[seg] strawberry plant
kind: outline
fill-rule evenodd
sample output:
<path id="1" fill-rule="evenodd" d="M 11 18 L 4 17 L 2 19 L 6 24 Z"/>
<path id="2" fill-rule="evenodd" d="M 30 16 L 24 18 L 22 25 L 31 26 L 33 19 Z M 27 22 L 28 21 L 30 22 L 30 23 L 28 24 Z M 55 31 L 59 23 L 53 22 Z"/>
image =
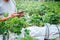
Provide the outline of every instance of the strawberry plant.
<path id="1" fill-rule="evenodd" d="M 21 33 L 21 30 L 22 28 L 27 26 L 28 24 L 23 17 L 21 18 L 16 17 L 11 19 L 7 21 L 6 22 L 7 26 L 8 26 L 10 31 L 14 33 L 19 34 Z"/>
<path id="2" fill-rule="evenodd" d="M 5 22 L 0 22 L 0 35 L 7 32 L 7 29 L 8 31 L 6 24 L 5 26 Z"/>
<path id="3" fill-rule="evenodd" d="M 0 22 L 0 34 L 7 33 L 8 30 L 19 35 L 21 33 L 21 29 L 24 28 L 28 26 L 31 24 L 31 25 L 35 25 L 35 26 L 43 26 L 45 23 L 55 24 L 56 25 L 56 24 L 60 24 L 60 2 L 44 2 L 44 3 L 41 3 L 41 2 L 21 2 L 19 1 L 17 2 L 17 5 L 16 5 L 17 6 L 17 9 L 19 13 L 19 10 L 25 10 L 26 11 L 25 13 L 26 13 L 25 15 L 28 13 L 29 16 L 30 16 L 30 19 L 29 19 L 31 21 L 27 22 L 26 18 L 27 19 L 27 17 L 25 18 L 25 16 L 23 17 L 18 18 L 19 16 L 14 18 L 12 18 L 4 22 Z M 26 37 L 21 40 L 27 39 L 26 40 L 29 40 L 29 39 L 32 40 L 32 38 L 31 37 Z M 7 17 L 8 16 L 8 14 L 5 14 L 5 17 Z M 24 14 L 22 14 L 20 16 L 23 16 Z M 51 3 L 53 3 L 51 4 Z M 30 38 L 31 38 L 31 39 Z"/>
<path id="4" fill-rule="evenodd" d="M 23 17 L 17 18 L 19 17 L 14 17 L 16 18 L 12 18 L 6 21 L 2 22 L 0 22 L 0 28 L 1 26 L 0 30 L 0 34 L 4 34 L 5 35 L 6 34 L 7 35 L 9 31 L 17 34 L 18 36 L 21 32 L 21 29 L 24 27 L 28 26 L 28 23 L 27 23 L 25 18 Z M 5 38 L 5 37 L 6 36 L 2 37 Z M 4 39 L 3 38 L 3 40 L 4 40 Z"/>
<path id="5" fill-rule="evenodd" d="M 39 26 L 43 26 L 44 25 L 43 21 L 42 16 L 41 16 L 37 14 L 33 14 L 31 17 L 30 22 L 32 25 Z"/>
<path id="6" fill-rule="evenodd" d="M 9 32 L 8 30 L 9 30 L 7 25 L 6 22 L 0 22 L 0 35 L 3 35 L 3 40 L 6 40 L 6 35 L 8 40 L 10 38 L 7 36 Z"/>
<path id="7" fill-rule="evenodd" d="M 51 15 L 49 22 L 51 24 L 59 24 L 60 22 L 59 23 L 60 16 L 56 15 Z"/>

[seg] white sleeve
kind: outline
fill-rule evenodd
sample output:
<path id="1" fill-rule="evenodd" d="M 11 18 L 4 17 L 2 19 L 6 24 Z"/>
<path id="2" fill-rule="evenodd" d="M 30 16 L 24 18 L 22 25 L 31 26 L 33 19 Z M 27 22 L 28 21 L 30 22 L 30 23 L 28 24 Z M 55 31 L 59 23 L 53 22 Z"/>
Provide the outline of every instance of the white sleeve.
<path id="1" fill-rule="evenodd" d="M 16 4 L 15 0 L 12 0 L 13 4 L 14 3 L 16 10 L 15 11 L 17 12 Z"/>
<path id="2" fill-rule="evenodd" d="M 4 15 L 5 12 L 4 9 L 0 3 L 0 15 Z"/>

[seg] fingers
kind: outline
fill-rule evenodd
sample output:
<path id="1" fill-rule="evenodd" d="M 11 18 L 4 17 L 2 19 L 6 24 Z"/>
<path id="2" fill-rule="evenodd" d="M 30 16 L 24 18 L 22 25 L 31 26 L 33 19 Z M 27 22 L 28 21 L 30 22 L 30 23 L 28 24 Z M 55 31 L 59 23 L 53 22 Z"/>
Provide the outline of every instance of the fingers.
<path id="1" fill-rule="evenodd" d="M 0 22 L 3 22 L 9 19 L 16 17 L 23 17 L 24 15 L 24 13 L 17 14 L 15 11 L 12 15 L 6 18 L 1 19 Z"/>
<path id="2" fill-rule="evenodd" d="M 18 14 L 15 12 L 11 13 L 14 14 Z"/>
<path id="3" fill-rule="evenodd" d="M 21 17 L 25 16 L 24 15 L 24 13 L 18 15 Z"/>
<path id="4" fill-rule="evenodd" d="M 8 20 L 8 18 L 4 18 L 0 20 L 0 22 L 4 22 L 4 21 Z"/>

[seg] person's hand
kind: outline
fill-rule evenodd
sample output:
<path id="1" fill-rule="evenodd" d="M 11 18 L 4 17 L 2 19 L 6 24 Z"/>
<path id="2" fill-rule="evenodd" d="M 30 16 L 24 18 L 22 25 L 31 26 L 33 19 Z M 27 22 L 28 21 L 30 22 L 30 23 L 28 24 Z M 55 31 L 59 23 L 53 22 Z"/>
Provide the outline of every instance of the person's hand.
<path id="1" fill-rule="evenodd" d="M 10 14 L 12 15 L 6 18 L 2 18 L 0 21 L 1 22 L 3 22 L 12 18 L 17 17 L 23 17 L 24 15 L 25 14 L 20 12 L 20 13 L 13 12 L 15 13 Z"/>
<path id="2" fill-rule="evenodd" d="M 3 18 L 2 21 L 4 21 L 8 20 L 8 18 Z"/>
<path id="3" fill-rule="evenodd" d="M 18 13 L 14 12 L 10 15 L 12 16 L 16 16 L 14 15 Z"/>
<path id="4" fill-rule="evenodd" d="M 11 18 L 16 17 L 23 17 L 24 15 L 24 13 L 18 12 L 20 13 L 13 12 L 15 13 L 12 13 L 10 17 L 13 17 Z"/>
<path id="5" fill-rule="evenodd" d="M 12 15 L 8 17 L 12 18 L 17 16 L 17 13 L 15 12 L 11 14 Z"/>
<path id="6" fill-rule="evenodd" d="M 23 17 L 25 15 L 24 12 L 18 12 L 18 17 Z"/>
<path id="7" fill-rule="evenodd" d="M 1 20 L 0 18 L 0 22 L 3 22 L 8 20 L 10 18 L 2 18 Z"/>

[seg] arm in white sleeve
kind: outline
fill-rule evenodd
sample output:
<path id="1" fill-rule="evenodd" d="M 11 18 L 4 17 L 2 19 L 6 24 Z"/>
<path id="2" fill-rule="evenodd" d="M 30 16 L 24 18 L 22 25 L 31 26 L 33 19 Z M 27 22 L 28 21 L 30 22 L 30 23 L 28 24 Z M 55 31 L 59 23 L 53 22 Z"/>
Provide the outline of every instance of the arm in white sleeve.
<path id="1" fill-rule="evenodd" d="M 15 9 L 16 13 L 17 11 L 16 4 L 15 0 L 11 0 L 14 4 L 15 6 L 16 11 Z"/>

